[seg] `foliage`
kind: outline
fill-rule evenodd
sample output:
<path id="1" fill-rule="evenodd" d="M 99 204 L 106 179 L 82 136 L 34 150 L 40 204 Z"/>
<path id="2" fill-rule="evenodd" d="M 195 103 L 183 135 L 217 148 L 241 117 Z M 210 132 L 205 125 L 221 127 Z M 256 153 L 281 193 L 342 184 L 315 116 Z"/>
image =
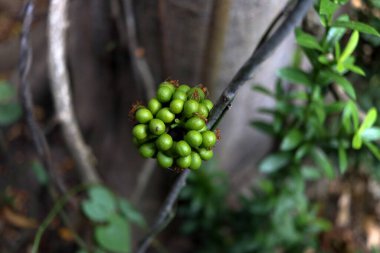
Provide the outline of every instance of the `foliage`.
<path id="1" fill-rule="evenodd" d="M 18 120 L 21 116 L 22 114 L 22 110 L 20 104 L 17 102 L 16 91 L 13 86 L 9 83 L 5 81 L 0 81 L 0 126 L 7 126 L 13 123 Z"/>
<path id="2" fill-rule="evenodd" d="M 101 249 L 113 252 L 131 252 L 131 244 L 130 223 L 135 223 L 141 227 L 145 227 L 145 222 L 142 216 L 133 207 L 127 200 L 116 196 L 108 189 L 102 186 L 93 186 L 88 191 L 89 198 L 81 203 L 83 212 L 88 219 L 92 221 L 95 227 L 94 236 Z"/>
<path id="3" fill-rule="evenodd" d="M 272 122 L 264 121 L 253 121 L 252 125 L 275 138 L 279 144 L 272 153 L 263 159 L 259 165 L 260 171 L 266 175 L 252 191 L 252 196 L 241 197 L 239 207 L 235 209 L 221 205 L 227 201 L 224 183 L 213 183 L 215 176 L 211 168 L 192 174 L 190 184 L 182 196 L 189 204 L 181 209 L 187 210 L 182 213 L 185 222 L 183 227 L 186 232 L 195 232 L 198 227 L 196 238 L 203 252 L 265 252 L 302 252 L 310 248 L 318 249 L 317 237 L 320 232 L 329 229 L 329 224 L 324 220 L 317 217 L 318 208 L 310 203 L 305 194 L 305 185 L 307 181 L 317 180 L 323 177 L 331 179 L 353 168 L 362 157 L 367 156 L 380 159 L 380 150 L 377 142 L 380 138 L 380 128 L 376 126 L 377 120 L 377 108 L 370 108 L 364 117 L 357 103 L 357 93 L 353 85 L 346 76 L 348 73 L 364 76 L 366 72 L 356 64 L 354 54 L 359 43 L 361 34 L 379 36 L 377 30 L 367 24 L 352 20 L 346 15 L 334 16 L 338 7 L 348 1 L 320 0 L 316 6 L 325 30 L 321 39 L 300 29 L 295 30 L 297 43 L 312 66 L 307 70 L 296 65 L 280 69 L 277 73 L 279 78 L 274 92 L 263 86 L 254 86 L 255 90 L 267 96 L 273 97 L 276 102 L 275 108 L 260 108 L 261 112 L 268 114 L 272 117 Z M 217 215 L 209 217 L 204 214 L 213 202 L 219 211 Z M 193 208 L 195 196 L 201 196 L 203 210 L 199 208 Z"/>

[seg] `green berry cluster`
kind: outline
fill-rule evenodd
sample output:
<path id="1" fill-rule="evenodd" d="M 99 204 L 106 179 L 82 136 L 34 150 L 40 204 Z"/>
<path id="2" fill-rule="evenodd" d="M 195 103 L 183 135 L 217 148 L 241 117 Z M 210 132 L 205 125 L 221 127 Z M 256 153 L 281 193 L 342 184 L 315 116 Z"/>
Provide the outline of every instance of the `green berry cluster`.
<path id="1" fill-rule="evenodd" d="M 156 96 L 149 101 L 147 106 L 138 105 L 131 109 L 134 119 L 138 122 L 133 129 L 133 133 L 134 143 L 138 146 L 140 154 L 146 158 L 156 158 L 159 166 L 165 168 L 171 168 L 182 169 L 189 168 L 195 170 L 201 166 L 202 160 L 206 161 L 213 157 L 213 153 L 212 149 L 216 143 L 217 139 L 216 134 L 208 129 L 206 125 L 208 115 L 214 104 L 206 97 L 207 90 L 203 87 L 190 87 L 184 84 L 180 85 L 174 81 L 165 81 L 159 85 Z"/>

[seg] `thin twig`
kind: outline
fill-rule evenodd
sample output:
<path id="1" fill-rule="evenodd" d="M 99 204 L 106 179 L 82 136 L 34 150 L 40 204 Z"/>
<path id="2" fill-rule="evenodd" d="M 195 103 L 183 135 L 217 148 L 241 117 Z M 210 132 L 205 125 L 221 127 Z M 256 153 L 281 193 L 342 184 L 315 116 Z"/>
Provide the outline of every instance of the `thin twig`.
<path id="1" fill-rule="evenodd" d="M 24 7 L 22 30 L 20 40 L 20 51 L 19 66 L 20 84 L 21 102 L 24 112 L 26 121 L 39 157 L 48 173 L 50 179 L 52 179 L 61 193 L 65 193 L 65 187 L 62 181 L 53 168 L 50 152 L 46 139 L 33 114 L 33 101 L 30 89 L 30 83 L 28 79 L 32 57 L 32 51 L 29 38 L 34 11 L 34 0 L 29 0 Z M 49 187 L 51 194 L 55 195 L 54 188 Z"/>
<path id="2" fill-rule="evenodd" d="M 298 0 L 296 5 L 283 22 L 275 31 L 271 37 L 259 47 L 256 48 L 250 57 L 246 62 L 239 70 L 222 94 L 211 113 L 207 125 L 209 129 L 214 129 L 232 103 L 237 93 L 238 89 L 242 87 L 247 81 L 251 79 L 254 72 L 274 51 L 286 37 L 288 35 L 292 32 L 295 27 L 303 18 L 312 4 L 314 0 Z M 187 170 L 182 173 L 173 186 L 149 234 L 145 238 L 138 249 L 138 253 L 144 253 L 147 249 L 152 240 L 157 233 L 157 229 L 162 228 L 162 224 L 164 224 L 172 209 L 174 204 L 178 197 L 179 193 L 186 184 L 186 180 L 189 174 L 189 170 Z"/>
<path id="3" fill-rule="evenodd" d="M 155 94 L 154 79 L 148 64 L 145 58 L 142 53 L 138 53 L 139 49 L 140 49 L 137 37 L 136 26 L 135 18 L 133 10 L 132 1 L 130 0 L 124 0 L 124 9 L 126 30 L 128 51 L 131 58 L 134 75 L 137 82 L 142 84 L 145 90 L 146 95 L 148 99 L 153 98 Z"/>
<path id="4" fill-rule="evenodd" d="M 187 169 L 179 176 L 166 199 L 162 208 L 155 222 L 150 231 L 142 242 L 137 252 L 138 253 L 144 253 L 152 242 L 154 238 L 169 222 L 173 207 L 174 204 L 177 199 L 180 192 L 186 184 L 186 180 L 190 172 L 191 171 Z"/>
<path id="5" fill-rule="evenodd" d="M 50 3 L 48 21 L 48 65 L 51 82 L 50 83 L 54 101 L 57 118 L 62 125 L 63 135 L 67 146 L 74 158 L 79 169 L 84 183 L 98 183 L 101 181 L 93 164 L 94 158 L 90 150 L 86 145 L 81 134 L 77 121 L 74 115 L 70 90 L 69 85 L 69 81 L 65 58 L 66 54 L 66 29 L 68 25 L 67 11 L 68 7 L 68 0 L 52 0 Z"/>

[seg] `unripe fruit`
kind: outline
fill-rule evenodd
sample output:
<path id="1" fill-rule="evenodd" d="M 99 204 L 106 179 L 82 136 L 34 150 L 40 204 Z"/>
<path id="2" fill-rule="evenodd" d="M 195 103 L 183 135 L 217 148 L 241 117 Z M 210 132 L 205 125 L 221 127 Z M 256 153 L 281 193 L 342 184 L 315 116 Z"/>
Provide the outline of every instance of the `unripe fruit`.
<path id="1" fill-rule="evenodd" d="M 166 82 L 162 82 L 159 86 L 159 88 L 163 87 L 167 87 L 171 89 L 173 93 L 175 93 L 173 92 L 177 89 L 176 88 L 171 82 L 165 81 Z"/>
<path id="2" fill-rule="evenodd" d="M 146 143 L 141 145 L 139 149 L 140 154 L 145 158 L 152 158 L 156 152 L 156 149 L 155 144 L 150 142 L 151 143 Z"/>
<path id="3" fill-rule="evenodd" d="M 198 117 L 193 117 L 189 119 L 188 119 L 185 124 L 185 128 L 191 130 L 201 130 L 204 126 L 205 128 L 205 124 L 204 120 Z"/>
<path id="4" fill-rule="evenodd" d="M 206 148 L 210 148 L 214 146 L 216 142 L 216 136 L 214 132 L 210 131 L 206 131 L 202 133 L 202 140 L 203 138 L 202 145 Z"/>
<path id="5" fill-rule="evenodd" d="M 158 89 L 157 94 L 157 98 L 160 102 L 165 103 L 170 101 L 174 91 L 169 87 L 167 86 L 162 86 Z"/>
<path id="6" fill-rule="evenodd" d="M 162 104 L 156 99 L 155 98 L 151 99 L 148 103 L 148 106 L 147 106 L 149 110 L 150 110 L 153 115 L 154 115 L 162 108 Z"/>
<path id="7" fill-rule="evenodd" d="M 180 85 L 177 89 L 179 91 L 183 91 L 181 92 L 187 93 L 190 89 L 191 88 L 187 85 L 185 84 Z"/>
<path id="8" fill-rule="evenodd" d="M 135 126 L 132 131 L 134 138 L 135 136 L 137 140 L 144 140 L 148 135 L 148 128 L 146 124 L 139 124 Z"/>
<path id="9" fill-rule="evenodd" d="M 184 104 L 184 101 L 183 101 L 179 99 L 175 99 L 171 101 L 170 106 L 170 111 L 175 114 L 178 114 L 182 112 Z"/>
<path id="10" fill-rule="evenodd" d="M 202 149 L 199 149 L 199 154 L 201 158 L 201 159 L 206 161 L 211 159 L 213 156 L 213 152 L 212 150 L 208 150 L 204 148 L 200 148 Z"/>
<path id="11" fill-rule="evenodd" d="M 152 119 L 149 123 L 149 129 L 152 134 L 156 135 L 160 135 L 164 133 L 166 129 L 165 125 L 163 121 L 159 119 Z"/>
<path id="12" fill-rule="evenodd" d="M 197 131 L 193 130 L 189 130 L 191 131 L 187 132 L 184 138 L 187 143 L 192 147 L 195 148 L 199 147 L 202 143 L 202 134 Z"/>
<path id="13" fill-rule="evenodd" d="M 191 155 L 191 163 L 189 167 L 190 169 L 195 170 L 199 169 L 202 164 L 202 160 L 199 154 L 195 152 L 192 152 Z"/>
<path id="14" fill-rule="evenodd" d="M 188 97 L 188 99 L 192 99 L 198 101 L 198 102 L 204 100 L 205 96 L 205 95 L 201 88 L 197 87 L 195 87 L 191 88 L 187 93 Z"/>
<path id="15" fill-rule="evenodd" d="M 199 103 L 197 101 L 193 100 L 189 100 L 184 103 L 184 105 L 183 112 L 184 116 L 188 118 L 193 116 L 193 114 L 197 112 L 199 107 Z"/>
<path id="16" fill-rule="evenodd" d="M 141 108 L 137 110 L 135 117 L 138 122 L 144 124 L 149 122 L 153 117 L 151 111 L 145 108 Z"/>
<path id="17" fill-rule="evenodd" d="M 165 107 L 165 108 L 160 109 L 157 114 L 156 117 L 156 118 L 161 120 L 165 123 L 170 123 L 174 120 L 175 116 L 169 109 L 170 108 Z"/>
<path id="18" fill-rule="evenodd" d="M 188 100 L 187 99 L 187 95 L 186 92 L 182 91 L 177 89 L 177 91 L 175 91 L 172 97 L 173 101 L 174 99 L 178 99 L 184 101 Z"/>
<path id="19" fill-rule="evenodd" d="M 191 155 L 189 155 L 187 156 L 181 157 L 176 159 L 176 163 L 179 167 L 183 169 L 188 168 L 191 164 Z"/>
<path id="20" fill-rule="evenodd" d="M 210 112 L 213 107 L 214 106 L 211 100 L 207 99 L 204 99 L 201 103 L 205 105 L 208 109 Z"/>
<path id="21" fill-rule="evenodd" d="M 183 157 L 187 156 L 191 154 L 191 148 L 187 142 L 183 140 L 180 141 L 176 144 L 175 149 L 179 156 Z"/>
<path id="22" fill-rule="evenodd" d="M 169 134 L 165 133 L 158 137 L 156 141 L 156 145 L 158 149 L 164 151 L 168 150 L 172 147 L 173 143 L 173 139 L 172 138 Z"/>
<path id="23" fill-rule="evenodd" d="M 158 152 L 157 155 L 157 161 L 160 167 L 164 168 L 168 168 L 172 166 L 173 164 L 174 159 L 170 156 L 167 155 L 162 152 Z"/>
<path id="24" fill-rule="evenodd" d="M 200 115 L 205 118 L 207 118 L 209 113 L 209 111 L 207 107 L 205 106 L 207 105 L 205 105 L 201 103 L 202 104 L 199 104 L 198 112 L 199 114 Z"/>

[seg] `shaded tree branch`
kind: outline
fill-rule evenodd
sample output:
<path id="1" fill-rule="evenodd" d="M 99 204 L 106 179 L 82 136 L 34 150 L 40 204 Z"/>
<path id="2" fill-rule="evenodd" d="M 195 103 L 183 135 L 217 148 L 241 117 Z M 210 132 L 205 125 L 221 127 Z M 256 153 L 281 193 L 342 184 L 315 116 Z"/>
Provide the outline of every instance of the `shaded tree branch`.
<path id="1" fill-rule="evenodd" d="M 50 83 L 56 110 L 57 119 L 61 123 L 64 139 L 68 148 L 73 156 L 80 171 L 82 179 L 85 183 L 99 183 L 100 179 L 93 165 L 93 155 L 85 143 L 82 136 L 76 119 L 74 113 L 69 85 L 68 73 L 65 62 L 66 48 L 66 30 L 68 23 L 67 12 L 68 4 L 68 0 L 52 0 L 50 3 L 48 21 L 48 61 L 49 73 L 51 81 Z"/>
<path id="2" fill-rule="evenodd" d="M 238 91 L 246 82 L 252 78 L 255 71 L 274 51 L 286 37 L 286 36 L 290 34 L 298 23 L 303 19 L 314 0 L 298 0 L 296 4 L 286 17 L 282 24 L 276 29 L 270 37 L 259 46 L 257 47 L 249 58 L 236 74 L 223 92 L 210 114 L 207 125 L 208 129 L 214 129 L 218 123 L 223 117 L 225 112 L 229 109 Z M 140 245 L 138 253 L 144 253 L 156 234 L 158 229 L 162 229 L 162 226 L 171 212 L 174 204 L 178 197 L 179 193 L 185 185 L 190 171 L 186 169 L 179 177 L 173 186 L 155 222 L 150 231 Z M 272 25 L 268 28 L 272 30 Z"/>

